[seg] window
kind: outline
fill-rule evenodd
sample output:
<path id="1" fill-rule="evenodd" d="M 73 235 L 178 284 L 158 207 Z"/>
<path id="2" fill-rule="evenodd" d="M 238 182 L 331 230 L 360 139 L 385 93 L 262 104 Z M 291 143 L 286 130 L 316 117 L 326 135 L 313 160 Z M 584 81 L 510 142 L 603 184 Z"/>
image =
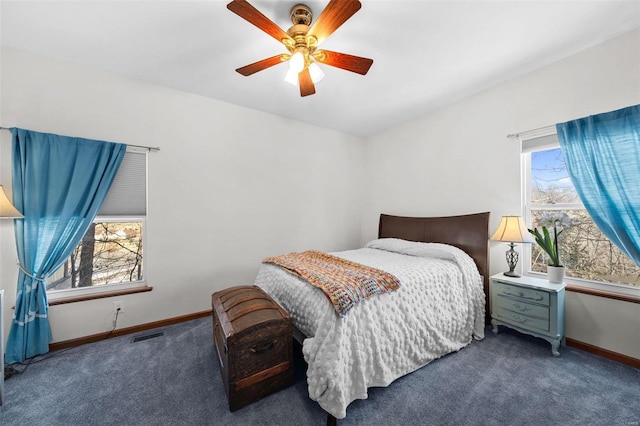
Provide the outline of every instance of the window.
<path id="1" fill-rule="evenodd" d="M 568 175 L 562 152 L 559 146 L 556 135 L 552 135 L 523 141 L 523 154 L 525 219 L 530 227 L 539 226 L 539 221 L 542 216 L 549 213 L 566 213 L 573 224 L 559 235 L 559 243 L 562 262 L 566 269 L 566 276 L 574 279 L 611 284 L 640 287 L 640 268 L 601 233 L 586 211 Z M 529 266 L 529 272 L 546 273 L 546 260 L 544 252 L 534 243 L 525 249 L 525 267 Z"/>
<path id="2" fill-rule="evenodd" d="M 81 241 L 67 260 L 47 281 L 47 292 L 99 290 L 136 286 L 144 284 L 143 254 L 146 207 L 147 152 L 129 148 L 126 153 L 108 194 L 96 218 Z"/>

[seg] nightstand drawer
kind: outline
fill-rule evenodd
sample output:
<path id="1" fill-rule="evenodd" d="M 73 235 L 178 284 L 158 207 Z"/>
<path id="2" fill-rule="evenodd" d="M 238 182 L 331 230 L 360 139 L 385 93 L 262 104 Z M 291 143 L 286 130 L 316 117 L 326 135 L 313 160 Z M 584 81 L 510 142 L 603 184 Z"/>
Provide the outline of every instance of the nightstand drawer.
<path id="1" fill-rule="evenodd" d="M 544 291 L 508 285 L 497 281 L 494 283 L 496 294 L 515 299 L 520 301 L 537 303 L 545 306 L 549 306 L 549 293 Z"/>
<path id="2" fill-rule="evenodd" d="M 497 308 L 493 315 L 504 320 L 512 323 L 518 325 L 528 328 L 536 328 L 543 331 L 549 331 L 549 319 L 543 319 L 529 316 L 510 311 L 502 308 Z"/>
<path id="3" fill-rule="evenodd" d="M 523 314 L 529 316 L 533 316 L 545 319 L 549 319 L 549 308 L 545 306 L 536 305 L 505 297 L 499 294 L 496 301 L 497 306 L 516 313 Z"/>

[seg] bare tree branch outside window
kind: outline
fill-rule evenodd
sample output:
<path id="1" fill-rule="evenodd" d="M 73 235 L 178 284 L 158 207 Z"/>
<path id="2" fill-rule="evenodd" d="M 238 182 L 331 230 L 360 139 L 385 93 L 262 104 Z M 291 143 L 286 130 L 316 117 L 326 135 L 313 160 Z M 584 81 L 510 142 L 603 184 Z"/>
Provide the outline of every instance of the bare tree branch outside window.
<path id="1" fill-rule="evenodd" d="M 89 229 L 78 246 L 60 270 L 54 282 L 48 285 L 48 290 L 97 286 L 116 283 L 136 282 L 143 279 L 143 265 L 142 222 L 95 222 Z"/>

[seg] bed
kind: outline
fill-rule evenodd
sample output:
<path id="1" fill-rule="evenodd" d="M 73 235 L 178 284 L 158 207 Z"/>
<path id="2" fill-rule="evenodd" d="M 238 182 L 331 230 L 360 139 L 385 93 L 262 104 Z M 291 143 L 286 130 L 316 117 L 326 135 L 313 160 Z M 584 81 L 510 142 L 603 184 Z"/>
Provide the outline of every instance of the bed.
<path id="1" fill-rule="evenodd" d="M 378 237 L 360 249 L 331 253 L 337 257 L 380 269 L 398 277 L 401 286 L 395 291 L 377 295 L 361 302 L 344 317 L 339 317 L 322 291 L 280 267 L 267 263 L 261 265 L 255 284 L 261 287 L 289 313 L 303 345 L 303 355 L 308 365 L 307 376 L 309 394 L 329 415 L 339 419 L 345 417 L 347 406 L 354 400 L 367 398 L 367 388 L 387 386 L 397 379 L 448 353 L 458 351 L 475 339 L 482 340 L 487 315 L 488 273 L 488 226 L 489 212 L 466 215 L 424 218 L 380 215 Z"/>

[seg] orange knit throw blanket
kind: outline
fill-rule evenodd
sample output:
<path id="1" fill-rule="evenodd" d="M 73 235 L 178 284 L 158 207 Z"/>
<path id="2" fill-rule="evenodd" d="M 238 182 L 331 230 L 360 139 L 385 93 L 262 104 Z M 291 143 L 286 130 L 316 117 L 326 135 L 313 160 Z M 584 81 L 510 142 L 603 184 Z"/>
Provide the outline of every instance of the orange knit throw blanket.
<path id="1" fill-rule="evenodd" d="M 262 262 L 278 265 L 293 274 L 305 280 L 316 287 L 320 288 L 332 303 L 339 317 L 343 317 L 356 305 L 361 301 L 375 294 L 380 294 L 396 290 L 400 284 L 396 277 L 384 271 L 363 265 L 335 256 L 325 253 L 311 250 L 300 253 L 294 253 L 266 258 Z"/>

